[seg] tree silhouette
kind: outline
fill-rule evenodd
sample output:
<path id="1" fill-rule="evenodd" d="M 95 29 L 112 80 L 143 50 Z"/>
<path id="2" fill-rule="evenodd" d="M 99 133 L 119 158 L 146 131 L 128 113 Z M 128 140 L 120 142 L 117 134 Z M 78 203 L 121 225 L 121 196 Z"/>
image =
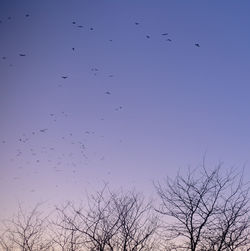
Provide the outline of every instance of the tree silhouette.
<path id="1" fill-rule="evenodd" d="M 51 242 L 53 243 L 53 247 L 55 250 L 62 251 L 75 251 L 82 250 L 83 245 L 82 241 L 81 236 L 73 226 L 72 228 L 72 224 L 70 221 L 70 223 L 63 217 L 62 216 L 59 210 L 57 210 L 58 214 L 56 218 L 51 221 L 49 226 L 50 230 L 50 234 Z M 68 205 L 67 205 L 62 209 L 63 211 L 67 209 Z M 75 213 L 73 220 L 74 222 L 75 220 L 76 214 Z"/>
<path id="2" fill-rule="evenodd" d="M 250 223 L 249 212 L 249 186 L 243 183 L 241 175 L 237 174 L 231 170 L 223 175 L 221 165 L 219 165 L 210 172 L 204 165 L 200 170 L 188 170 L 187 176 L 178 175 L 174 180 L 168 179 L 163 183 L 158 182 L 155 186 L 161 202 L 161 206 L 157 211 L 168 218 L 168 224 L 164 230 L 168 240 L 174 241 L 179 250 L 209 250 L 213 251 L 230 250 L 236 250 L 249 244 L 249 227 Z"/>
<path id="3" fill-rule="evenodd" d="M 11 250 L 32 251 L 43 250 L 47 250 L 51 247 L 51 243 L 45 238 L 46 222 L 46 217 L 43 217 L 41 212 L 39 210 L 40 204 L 37 204 L 29 213 L 25 212 L 20 204 L 19 205 L 18 212 L 16 216 L 12 219 L 5 222 L 5 230 L 1 237 L 0 243 L 3 249 L 7 251 Z"/>
<path id="4" fill-rule="evenodd" d="M 148 250 L 152 244 L 152 238 L 157 228 L 157 220 L 153 213 L 150 203 L 145 203 L 143 196 L 133 191 L 125 193 L 121 192 L 117 193 L 112 192 L 106 187 L 88 198 L 88 208 L 78 207 L 71 203 L 69 203 L 65 206 L 57 209 L 61 216 L 61 221 L 65 223 L 60 225 L 64 229 L 73 230 L 80 234 L 82 242 L 88 250 L 96 250 L 100 251 L 109 250 L 123 250 L 125 251 Z"/>
<path id="5" fill-rule="evenodd" d="M 184 250 L 199 251 L 241 251 L 250 250 L 250 212 L 249 185 L 243 182 L 242 174 L 234 171 L 223 172 L 221 165 L 209 171 L 204 164 L 201 169 L 188 170 L 185 175 L 178 174 L 174 179 L 167 178 L 164 182 L 154 184 L 161 203 L 153 207 L 151 201 L 146 200 L 144 196 L 134 190 L 124 191 L 125 190 L 111 191 L 107 185 L 99 191 L 88 196 L 86 202 L 79 205 L 69 202 L 56 207 L 55 214 L 50 214 L 51 220 L 40 211 L 40 204 L 36 205 L 31 211 L 24 211 L 19 203 L 17 215 L 10 220 L 4 221 L 4 228 L 0 238 L 0 250 L 7 251 L 83 251 L 87 250 L 92 251 L 180 251 Z"/>

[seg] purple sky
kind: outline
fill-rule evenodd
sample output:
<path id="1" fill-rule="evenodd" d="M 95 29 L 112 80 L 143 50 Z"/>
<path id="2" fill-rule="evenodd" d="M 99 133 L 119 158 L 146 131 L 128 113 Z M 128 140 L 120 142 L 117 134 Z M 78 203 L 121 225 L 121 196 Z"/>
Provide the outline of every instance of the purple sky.
<path id="1" fill-rule="evenodd" d="M 134 187 L 149 194 L 154 192 L 152 181 L 167 176 L 174 176 L 179 169 L 184 171 L 188 166 L 197 167 L 206 153 L 207 165 L 213 167 L 221 160 L 225 168 L 236 167 L 240 169 L 245 165 L 245 178 L 249 181 L 250 119 L 250 62 L 249 1 L 172 1 L 168 0 L 144 1 L 48 0 L 0 0 L 0 112 L 1 116 L 0 147 L 0 215 L 4 216 L 15 211 L 18 201 L 29 204 L 45 200 L 52 205 L 65 200 L 82 198 L 85 190 L 91 191 L 101 186 L 105 180 L 115 187 Z"/>

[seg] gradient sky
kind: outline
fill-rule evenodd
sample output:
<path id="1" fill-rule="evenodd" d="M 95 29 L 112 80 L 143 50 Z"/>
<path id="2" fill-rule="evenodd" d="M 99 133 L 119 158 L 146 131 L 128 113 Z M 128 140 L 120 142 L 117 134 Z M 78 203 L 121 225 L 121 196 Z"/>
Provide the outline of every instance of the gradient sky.
<path id="1" fill-rule="evenodd" d="M 248 181 L 250 177 L 249 159 L 250 143 L 250 1 L 208 0 L 204 1 L 144 0 L 108 1 L 86 0 L 0 0 L 0 128 L 0 213 L 2 217 L 16 210 L 18 201 L 29 204 L 45 201 L 52 205 L 65 200 L 80 200 L 85 190 L 91 191 L 101 186 L 105 180 L 115 187 L 122 186 L 126 188 L 134 187 L 148 194 L 154 193 L 152 181 L 167 176 L 174 176 L 179 169 L 184 171 L 188 166 L 197 167 L 205 153 L 207 165 L 212 167 L 222 160 L 225 168 L 245 166 L 245 177 Z"/>

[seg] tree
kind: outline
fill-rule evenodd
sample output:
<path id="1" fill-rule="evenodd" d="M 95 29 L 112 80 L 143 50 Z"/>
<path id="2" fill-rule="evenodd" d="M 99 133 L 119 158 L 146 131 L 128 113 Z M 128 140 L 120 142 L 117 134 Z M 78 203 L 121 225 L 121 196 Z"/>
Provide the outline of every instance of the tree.
<path id="1" fill-rule="evenodd" d="M 161 202 L 160 208 L 157 211 L 168 218 L 169 224 L 165 229 L 168 240 L 175 240 L 175 245 L 180 250 L 207 250 L 205 251 L 238 250 L 249 243 L 249 228 L 250 224 L 249 211 L 249 185 L 244 183 L 241 175 L 231 171 L 222 173 L 222 168 L 220 164 L 210 172 L 203 164 L 201 170 L 188 170 L 187 176 L 178 174 L 174 180 L 168 178 L 162 183 L 158 182 L 155 186 Z"/>
<path id="2" fill-rule="evenodd" d="M 140 250 L 149 250 L 153 242 L 152 238 L 157 228 L 157 221 L 152 209 L 150 203 L 145 203 L 143 196 L 132 191 L 126 193 L 120 192 L 116 193 L 112 192 L 106 186 L 100 191 L 88 198 L 88 208 L 81 207 L 76 207 L 73 203 L 69 203 L 65 206 L 57 209 L 61 216 L 61 228 L 73 231 L 72 230 L 81 235 L 82 242 L 88 250 L 96 250 L 100 251 L 111 250 L 135 251 Z"/>
<path id="3" fill-rule="evenodd" d="M 1 234 L 0 239 L 0 247 L 3 249 L 0 249 L 1 250 L 8 251 L 12 251 L 13 249 L 13 243 L 11 243 L 6 239 L 8 239 L 7 236 L 7 232 L 5 231 Z"/>
<path id="4" fill-rule="evenodd" d="M 24 212 L 22 207 L 19 203 L 19 207 L 17 215 L 11 220 L 5 221 L 5 230 L 0 239 L 0 243 L 3 249 L 7 251 L 12 250 L 31 251 L 44 250 L 48 250 L 51 246 L 51 242 L 47 241 L 45 237 L 46 217 L 42 217 L 42 215 L 38 210 L 40 205 L 38 204 L 28 213 Z"/>
<path id="5" fill-rule="evenodd" d="M 144 198 L 141 194 L 131 191 L 125 194 L 111 194 L 114 202 L 116 215 L 117 219 L 119 219 L 119 230 L 117 235 L 115 239 L 117 250 L 125 250 L 123 251 L 132 250 L 152 250 L 154 242 L 153 239 L 155 233 L 158 227 L 158 218 L 152 214 L 152 208 L 151 203 L 145 203 Z"/>
<path id="6" fill-rule="evenodd" d="M 53 248 L 55 248 L 55 250 L 66 251 L 75 251 L 82 250 L 83 245 L 81 236 L 74 226 L 73 222 L 75 222 L 78 215 L 71 212 L 70 211 L 70 215 L 74 215 L 73 216 L 72 220 L 69 220 L 69 218 L 64 218 L 66 217 L 65 213 L 69 208 L 70 204 L 68 203 L 59 210 L 59 208 L 57 208 L 58 215 L 53 221 L 51 221 L 50 228 L 50 235 L 51 241 L 53 244 Z"/>

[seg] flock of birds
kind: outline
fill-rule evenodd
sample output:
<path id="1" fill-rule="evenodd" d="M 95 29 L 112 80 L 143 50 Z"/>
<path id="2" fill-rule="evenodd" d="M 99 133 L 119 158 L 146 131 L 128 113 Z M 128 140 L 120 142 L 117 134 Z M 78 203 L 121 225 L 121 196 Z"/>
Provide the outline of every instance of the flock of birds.
<path id="1" fill-rule="evenodd" d="M 42 146 L 38 147 L 35 142 L 41 137 L 46 138 L 49 143 L 52 136 L 50 133 L 50 128 L 40 128 L 28 133 L 21 134 L 17 141 L 17 147 L 14 157 L 10 159 L 11 163 L 17 161 L 18 169 L 22 169 L 29 165 L 39 165 L 40 169 L 41 164 L 47 165 L 49 164 L 55 172 L 61 172 L 65 171 L 65 166 L 69 167 L 73 175 L 77 175 L 78 167 L 88 163 L 90 153 L 87 144 L 89 137 L 96 137 L 103 138 L 103 135 L 97 135 L 97 132 L 90 130 L 85 130 L 82 134 L 82 138 L 80 141 L 78 134 L 75 139 L 74 131 L 61 136 L 61 139 L 65 145 L 69 145 L 74 146 L 70 152 L 60 152 L 60 146 L 58 152 L 56 146 Z M 62 119 L 67 119 L 71 116 L 63 111 L 59 114 L 53 113 L 48 114 L 49 119 L 53 122 L 61 121 L 59 124 L 63 123 Z M 167 42 L 173 42 L 172 38 L 169 37 L 169 33 L 164 32 L 160 34 Z M 84 25 L 79 24 L 75 21 L 72 21 L 72 25 L 79 29 L 84 29 Z M 99 69 L 93 66 L 90 70 L 93 75 L 97 76 Z M 71 77 L 68 75 L 60 75 L 62 81 L 66 81 Z M 28 57 L 28 53 L 20 52 L 17 56 L 24 57 Z M 118 112 L 123 109 L 122 104 L 113 109 Z M 113 92 L 110 90 L 106 90 L 103 94 L 110 96 Z M 26 13 L 23 18 L 31 18 L 31 14 Z M 8 56 L 4 55 L 3 54 L 2 60 L 8 61 Z M 7 144 L 9 140 L 5 139 L 2 139 L 2 144 Z M 7 22 L 14 20 L 10 15 L 6 21 Z M 18 180 L 22 177 L 14 175 L 13 179 Z M 145 39 L 152 39 L 151 35 L 145 35 Z M 93 27 L 88 28 L 91 32 L 95 32 L 95 28 Z M 199 48 L 200 44 L 196 42 L 193 46 Z M 100 155 L 98 160 L 104 160 L 104 156 Z M 74 52 L 76 51 L 76 47 L 74 46 L 70 49 Z M 134 22 L 134 25 L 140 26 L 140 22 Z M 38 173 L 39 169 L 34 168 L 34 173 Z M 109 74 L 108 77 L 113 78 L 115 74 Z M 36 191 L 33 187 L 29 192 L 34 192 Z M 0 20 L 0 25 L 2 25 L 5 21 Z M 110 42 L 113 42 L 113 39 L 109 39 Z M 45 159 L 47 159 L 47 163 L 45 163 Z M 58 183 L 54 186 L 58 187 Z M 61 83 L 59 87 L 63 86 Z M 14 64 L 10 64 L 11 67 Z M 80 155 L 82 159 L 79 158 Z M 25 158 L 28 157 L 28 160 Z M 109 170 L 108 173 L 110 175 Z"/>

